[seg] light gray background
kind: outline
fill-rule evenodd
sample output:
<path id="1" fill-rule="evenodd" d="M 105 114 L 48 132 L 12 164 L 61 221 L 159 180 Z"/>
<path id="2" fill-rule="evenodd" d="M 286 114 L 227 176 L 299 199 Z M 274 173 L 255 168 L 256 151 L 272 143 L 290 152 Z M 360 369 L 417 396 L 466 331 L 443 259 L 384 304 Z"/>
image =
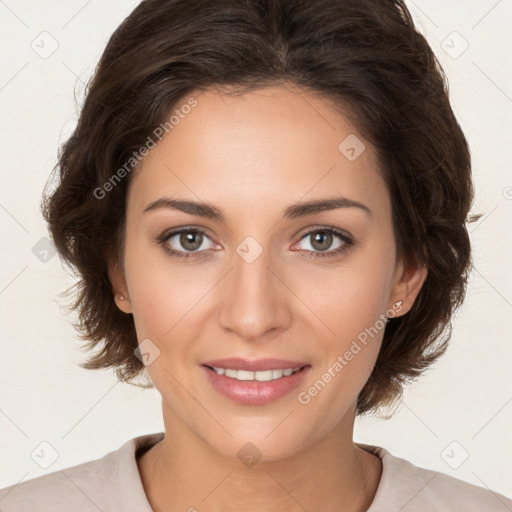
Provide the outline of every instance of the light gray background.
<path id="1" fill-rule="evenodd" d="M 0 488 L 102 456 L 136 435 L 163 430 L 159 393 L 118 383 L 111 372 L 86 371 L 77 366 L 86 356 L 79 351 L 80 341 L 58 304 L 57 294 L 72 282 L 56 256 L 45 252 L 46 228 L 39 211 L 40 194 L 55 162 L 58 145 L 70 134 L 77 117 L 72 99 L 75 87 L 80 101 L 84 87 L 111 33 L 136 5 L 136 1 L 120 0 L 18 1 L 0 1 L 2 63 L 0 67 L 1 157 L 0 219 L 1 227 L 0 306 L 1 355 L 0 392 Z M 452 105 L 471 146 L 477 195 L 474 211 L 486 214 L 471 230 L 475 264 L 465 305 L 454 321 L 454 332 L 448 354 L 405 392 L 403 404 L 391 420 L 366 419 L 356 421 L 356 441 L 379 445 L 418 464 L 512 496 L 512 397 L 510 320 L 512 316 L 511 240 L 512 186 L 511 118 L 512 110 L 512 0 L 493 0 L 406 0 L 420 31 L 425 34 L 448 75 Z"/>

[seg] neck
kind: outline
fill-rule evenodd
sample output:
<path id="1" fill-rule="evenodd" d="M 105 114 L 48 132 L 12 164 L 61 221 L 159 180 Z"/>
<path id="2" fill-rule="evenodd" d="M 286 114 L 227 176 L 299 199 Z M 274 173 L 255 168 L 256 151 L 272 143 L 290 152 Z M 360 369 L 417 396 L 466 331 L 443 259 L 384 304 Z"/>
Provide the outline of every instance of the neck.
<path id="1" fill-rule="evenodd" d="M 352 440 L 354 416 L 344 420 L 325 437 L 298 451 L 287 459 L 241 463 L 237 457 L 227 457 L 215 451 L 193 432 L 175 419 L 165 424 L 165 438 L 139 457 L 137 462 L 146 494 L 153 510 L 160 512 L 206 510 L 213 512 L 227 512 L 243 510 L 249 512 L 264 510 L 268 512 L 319 510 L 326 512 L 343 510 L 347 512 L 364 512 L 369 508 L 379 484 L 382 468 L 380 459 L 355 445 Z"/>

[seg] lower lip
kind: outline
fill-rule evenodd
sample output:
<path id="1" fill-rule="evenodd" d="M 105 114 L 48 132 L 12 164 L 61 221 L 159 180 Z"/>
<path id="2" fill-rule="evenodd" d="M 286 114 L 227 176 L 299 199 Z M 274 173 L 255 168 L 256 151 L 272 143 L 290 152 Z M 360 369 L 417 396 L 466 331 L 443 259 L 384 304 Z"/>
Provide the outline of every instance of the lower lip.
<path id="1" fill-rule="evenodd" d="M 282 377 L 271 381 L 243 381 L 217 374 L 215 371 L 206 366 L 202 366 L 212 386 L 220 393 L 226 397 L 238 403 L 252 405 L 263 405 L 274 401 L 288 394 L 302 383 L 308 371 L 311 367 L 308 365 L 291 375 Z"/>

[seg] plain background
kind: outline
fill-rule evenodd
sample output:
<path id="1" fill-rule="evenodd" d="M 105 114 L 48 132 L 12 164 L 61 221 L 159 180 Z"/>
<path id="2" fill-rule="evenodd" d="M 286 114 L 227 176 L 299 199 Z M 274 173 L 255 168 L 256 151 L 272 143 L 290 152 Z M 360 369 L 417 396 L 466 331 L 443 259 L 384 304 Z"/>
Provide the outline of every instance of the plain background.
<path id="1" fill-rule="evenodd" d="M 85 357 L 69 317 L 59 307 L 58 294 L 73 282 L 48 244 L 46 227 L 38 208 L 43 187 L 56 160 L 57 146 L 69 136 L 77 119 L 73 98 L 75 88 L 80 102 L 84 87 L 110 35 L 138 2 L 126 0 L 81 0 L 32 2 L 9 0 L 0 2 L 2 63 L 0 67 L 1 159 L 0 217 L 1 227 L 0 303 L 1 363 L 0 384 L 0 488 L 100 457 L 135 436 L 163 430 L 159 392 L 118 383 L 112 371 L 87 371 L 77 366 Z M 465 304 L 455 318 L 451 345 L 446 355 L 405 391 L 403 403 L 390 420 L 368 418 L 356 421 L 356 441 L 380 445 L 420 466 L 436 470 L 507 495 L 512 496 L 512 396 L 510 320 L 512 316 L 511 240 L 512 200 L 512 160 L 510 123 L 512 119 L 512 0 L 483 0 L 459 1 L 427 0 L 406 1 L 420 32 L 426 36 L 448 75 L 452 105 L 472 149 L 476 198 L 473 212 L 485 214 L 470 230 L 476 270 L 472 274 Z M 40 468 L 33 453 L 43 454 Z"/>

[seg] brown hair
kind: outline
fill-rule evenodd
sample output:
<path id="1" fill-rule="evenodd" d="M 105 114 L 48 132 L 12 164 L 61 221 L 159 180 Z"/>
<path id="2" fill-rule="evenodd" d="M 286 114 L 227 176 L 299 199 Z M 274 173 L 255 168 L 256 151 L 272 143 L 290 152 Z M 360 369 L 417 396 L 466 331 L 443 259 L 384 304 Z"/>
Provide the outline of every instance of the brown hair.
<path id="1" fill-rule="evenodd" d="M 133 318 L 117 308 L 108 274 L 109 262 L 122 259 L 125 222 L 125 201 L 131 174 L 126 165 L 140 149 L 182 99 L 192 92 L 214 86 L 235 87 L 238 92 L 289 82 L 321 96 L 339 108 L 359 132 L 375 147 L 392 202 L 392 214 L 399 256 L 424 263 L 429 273 L 411 311 L 388 322 L 375 368 L 358 397 L 358 415 L 392 402 L 401 395 L 403 383 L 417 376 L 445 351 L 451 332 L 451 315 L 462 304 L 471 265 L 470 242 L 465 224 L 474 197 L 468 144 L 451 108 L 445 74 L 425 38 L 416 30 L 408 8 L 398 0 L 143 0 L 112 34 L 88 85 L 76 129 L 59 150 L 57 187 L 43 194 L 42 210 L 60 257 L 79 274 L 72 309 L 78 313 L 77 328 L 88 349 L 101 348 L 81 367 L 89 369 L 114 368 L 120 380 L 133 383 L 134 377 L 144 374 L 144 364 L 133 354 L 138 345 Z M 124 167 L 123 179 L 112 182 L 113 175 Z M 98 193 L 109 181 L 108 194 Z"/>

